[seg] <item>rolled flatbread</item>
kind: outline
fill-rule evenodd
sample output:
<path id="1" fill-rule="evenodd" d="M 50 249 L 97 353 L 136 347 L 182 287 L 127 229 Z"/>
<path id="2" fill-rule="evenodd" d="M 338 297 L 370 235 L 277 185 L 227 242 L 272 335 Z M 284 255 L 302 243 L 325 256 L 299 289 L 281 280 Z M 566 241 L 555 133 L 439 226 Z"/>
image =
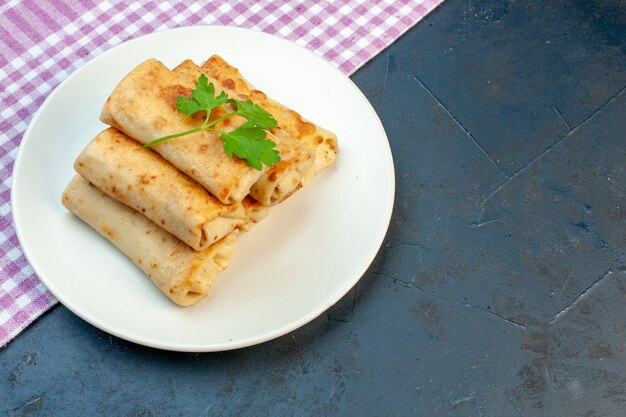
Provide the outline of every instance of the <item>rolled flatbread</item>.
<path id="1" fill-rule="evenodd" d="M 308 172 L 314 161 L 314 154 L 312 150 L 296 139 L 281 129 L 273 129 L 273 133 L 268 133 L 267 138 L 276 143 L 276 149 L 280 152 L 281 161 L 266 170 L 255 184 L 250 188 L 250 195 L 262 204 L 268 206 L 274 205 L 283 201 L 297 190 L 304 175 Z M 191 87 L 195 84 L 203 72 L 200 67 L 190 60 L 185 60 L 172 71 L 178 75 Z M 216 95 L 224 91 L 232 98 L 242 100 L 234 91 L 226 88 L 218 81 L 208 75 L 207 77 L 216 86 Z M 224 130 L 233 123 L 241 124 L 246 121 L 241 117 L 235 116 L 217 124 L 218 129 Z M 217 112 L 211 118 L 222 116 Z"/>
<path id="2" fill-rule="evenodd" d="M 173 234 L 196 250 L 202 250 L 225 237 L 235 229 L 246 223 L 246 212 L 241 203 L 223 204 L 196 182 L 185 175 L 155 152 L 145 147 L 114 128 L 108 128 L 95 137 L 77 158 L 74 165 L 75 170 L 104 193 L 122 203 L 140 212 L 164 229 Z"/>
<path id="3" fill-rule="evenodd" d="M 63 205 L 110 241 L 139 267 L 164 294 L 178 305 L 189 306 L 205 297 L 217 272 L 225 268 L 233 255 L 237 240 L 236 233 L 232 233 L 220 241 L 201 251 L 195 251 L 171 234 L 158 226 L 140 213 L 120 203 L 104 194 L 78 174 L 67 187 L 62 197 Z"/>
<path id="4" fill-rule="evenodd" d="M 202 70 L 208 75 L 218 80 L 224 87 L 232 90 L 245 99 L 249 99 L 273 115 L 277 121 L 280 128 L 307 146 L 315 150 L 314 162 L 302 180 L 303 185 L 321 170 L 333 164 L 336 158 L 338 147 L 336 135 L 306 119 L 296 112 L 268 97 L 261 91 L 257 90 L 242 76 L 237 68 L 231 65 L 218 55 L 212 55 L 202 66 Z"/>
<path id="5" fill-rule="evenodd" d="M 103 122 L 123 132 L 132 138 L 144 144 L 155 139 L 195 128 L 202 124 L 203 119 L 200 115 L 184 118 L 184 114 L 176 109 L 177 96 L 190 96 L 191 88 L 179 79 L 181 78 L 155 59 L 149 59 L 132 70 L 117 86 L 105 104 L 100 117 Z M 250 187 L 261 177 L 262 172 L 248 166 L 243 159 L 226 156 L 221 138 L 216 132 L 200 131 L 195 133 L 161 142 L 151 147 L 179 169 L 198 182 L 222 202 L 228 204 L 241 201 L 250 191 Z"/>

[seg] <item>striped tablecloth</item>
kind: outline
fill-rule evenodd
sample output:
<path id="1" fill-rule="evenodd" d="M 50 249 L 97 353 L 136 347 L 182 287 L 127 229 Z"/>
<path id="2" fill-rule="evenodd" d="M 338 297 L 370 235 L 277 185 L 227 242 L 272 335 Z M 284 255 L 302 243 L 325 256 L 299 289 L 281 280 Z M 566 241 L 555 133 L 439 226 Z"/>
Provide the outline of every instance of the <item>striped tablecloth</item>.
<path id="1" fill-rule="evenodd" d="M 330 61 L 347 74 L 351 74 L 400 36 L 444 0 L 248 0 L 207 2 L 167 0 L 141 1 L 53 0 L 9 0 L 0 4 L 0 192 L 0 346 L 4 345 L 44 312 L 55 304 L 56 300 L 39 280 L 23 255 L 13 227 L 10 200 L 12 169 L 20 141 L 32 117 L 49 93 L 75 70 L 89 60 L 115 45 L 144 34 L 182 26 L 218 24 L 250 28 L 286 38 L 306 47 Z"/>

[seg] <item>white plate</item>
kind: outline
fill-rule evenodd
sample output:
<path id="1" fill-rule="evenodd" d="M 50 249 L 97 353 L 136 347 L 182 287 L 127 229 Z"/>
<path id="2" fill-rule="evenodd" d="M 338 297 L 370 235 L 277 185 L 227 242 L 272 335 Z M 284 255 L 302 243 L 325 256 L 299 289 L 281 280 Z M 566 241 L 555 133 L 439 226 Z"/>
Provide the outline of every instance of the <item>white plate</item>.
<path id="1" fill-rule="evenodd" d="M 340 299 L 360 278 L 375 257 L 389 225 L 393 205 L 395 181 L 392 158 L 385 132 L 373 108 L 353 82 L 330 64 L 303 48 L 277 37 L 244 29 L 206 26 L 177 29 L 148 35 L 115 47 L 87 63 L 61 84 L 39 109 L 24 136 L 14 168 L 12 198 L 15 227 L 25 255 L 42 281 L 66 307 L 93 325 L 116 336 L 147 346 L 180 351 L 215 351 L 245 347 L 278 337 L 307 323 Z M 164 297 L 138 269 L 111 244 L 63 208 L 59 198 L 73 174 L 73 161 L 84 147 L 104 126 L 98 119 L 103 103 L 122 77 L 142 61 L 154 56 L 172 68 L 187 57 L 199 63 L 216 52 L 241 69 L 250 82 L 281 102 L 337 134 L 340 148 L 336 165 L 323 172 L 308 185 L 270 213 L 269 217 L 241 238 L 230 267 L 219 275 L 209 296 L 193 307 L 180 308 Z"/>

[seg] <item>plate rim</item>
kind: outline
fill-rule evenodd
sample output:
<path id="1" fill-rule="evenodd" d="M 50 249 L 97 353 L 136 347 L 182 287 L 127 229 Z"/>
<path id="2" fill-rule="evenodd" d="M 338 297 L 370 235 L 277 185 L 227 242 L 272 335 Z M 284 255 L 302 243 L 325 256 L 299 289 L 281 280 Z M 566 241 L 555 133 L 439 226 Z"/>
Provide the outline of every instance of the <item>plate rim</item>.
<path id="1" fill-rule="evenodd" d="M 287 334 L 301 327 L 315 319 L 336 303 L 357 284 L 367 271 L 379 252 L 389 229 L 395 201 L 395 168 L 389 140 L 379 116 L 367 97 L 351 79 L 331 62 L 307 48 L 285 38 L 253 29 L 221 25 L 190 25 L 153 32 L 130 39 L 103 51 L 80 66 L 59 83 L 38 108 L 23 134 L 18 147 L 11 176 L 11 190 L 10 195 L 13 223 L 18 241 L 23 254 L 39 280 L 63 306 L 91 325 L 107 333 L 136 344 L 162 350 L 184 352 L 212 352 L 233 350 L 261 344 Z M 30 136 L 32 130 L 49 104 L 75 76 L 96 64 L 110 53 L 119 48 L 124 48 L 145 38 L 163 36 L 173 32 L 201 30 L 205 29 L 252 33 L 255 36 L 264 36 L 303 50 L 342 78 L 363 101 L 374 120 L 386 150 L 389 172 L 389 184 L 385 216 L 382 230 L 376 242 L 374 251 L 370 254 L 358 273 L 343 290 L 311 312 L 297 320 L 264 334 L 239 340 L 207 345 L 190 343 L 184 344 L 141 339 L 122 331 L 118 331 L 107 323 L 102 323 L 81 308 L 68 303 L 56 287 L 53 281 L 40 272 L 44 270 L 33 255 L 22 227 L 18 201 L 19 187 L 15 187 L 16 173 L 19 173 L 23 158 L 23 144 Z"/>

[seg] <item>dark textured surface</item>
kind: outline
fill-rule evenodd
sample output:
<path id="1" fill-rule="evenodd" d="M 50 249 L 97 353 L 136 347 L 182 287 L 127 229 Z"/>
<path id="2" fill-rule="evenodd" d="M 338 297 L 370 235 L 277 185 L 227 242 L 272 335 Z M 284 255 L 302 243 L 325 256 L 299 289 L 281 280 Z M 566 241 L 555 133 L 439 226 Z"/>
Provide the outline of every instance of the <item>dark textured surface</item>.
<path id="1" fill-rule="evenodd" d="M 145 348 L 108 336 L 58 306 L 0 351 L 0 415 L 221 416 L 444 416 L 507 417 L 556 416 L 577 417 L 624 416 L 626 412 L 626 207 L 626 3 L 618 1 L 483 1 L 449 0 L 353 77 L 375 106 L 387 130 L 396 162 L 397 198 L 390 231 L 375 262 L 354 290 L 323 316 L 291 334 L 257 347 L 215 354 L 177 354 Z"/>

